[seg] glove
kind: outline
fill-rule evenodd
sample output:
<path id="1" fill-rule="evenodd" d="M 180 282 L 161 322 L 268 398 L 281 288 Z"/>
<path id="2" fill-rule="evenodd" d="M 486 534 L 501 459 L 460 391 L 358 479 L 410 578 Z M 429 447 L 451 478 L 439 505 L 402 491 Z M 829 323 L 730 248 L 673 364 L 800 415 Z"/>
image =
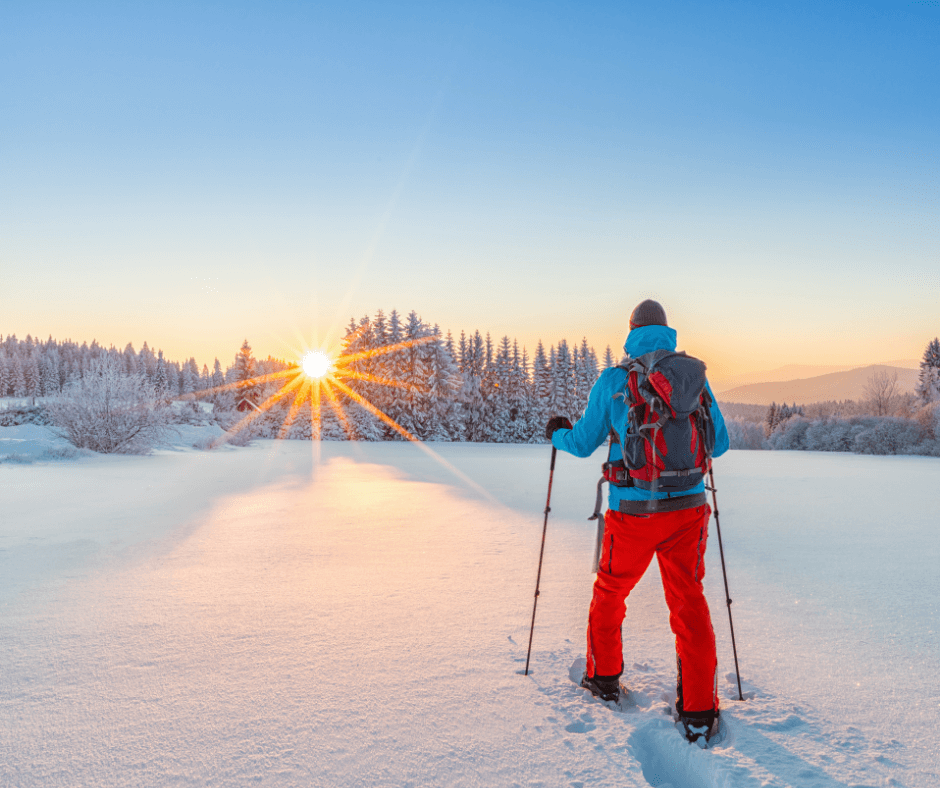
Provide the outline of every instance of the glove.
<path id="1" fill-rule="evenodd" d="M 547 439 L 551 440 L 553 433 L 559 429 L 572 429 L 572 424 L 568 418 L 561 416 L 554 416 L 548 421 L 545 434 Z"/>

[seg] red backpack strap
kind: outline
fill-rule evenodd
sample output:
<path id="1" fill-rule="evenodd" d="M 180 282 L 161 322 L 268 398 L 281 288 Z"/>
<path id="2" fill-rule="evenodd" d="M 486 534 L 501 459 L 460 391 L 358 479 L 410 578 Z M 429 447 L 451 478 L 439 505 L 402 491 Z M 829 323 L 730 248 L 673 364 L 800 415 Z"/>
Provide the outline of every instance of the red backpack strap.
<path id="1" fill-rule="evenodd" d="M 648 376 L 649 384 L 658 395 L 665 407 L 668 408 L 673 418 L 677 415 L 671 403 L 672 385 L 662 372 L 657 370 Z"/>

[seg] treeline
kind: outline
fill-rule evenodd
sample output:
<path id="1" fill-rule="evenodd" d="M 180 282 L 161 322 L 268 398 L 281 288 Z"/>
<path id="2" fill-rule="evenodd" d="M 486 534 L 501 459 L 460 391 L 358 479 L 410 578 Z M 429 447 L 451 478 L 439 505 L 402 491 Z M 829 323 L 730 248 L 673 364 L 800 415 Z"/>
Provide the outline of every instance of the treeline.
<path id="1" fill-rule="evenodd" d="M 364 317 L 348 325 L 334 382 L 322 388 L 315 405 L 299 403 L 280 374 L 298 365 L 271 358 L 255 360 L 247 340 L 224 372 L 217 358 L 211 371 L 194 360 L 175 362 L 144 344 L 138 353 L 129 343 L 123 350 L 67 341 L 0 338 L 0 396 L 40 400 L 25 414 L 0 413 L 1 423 L 43 419 L 43 403 L 89 395 L 86 378 L 104 379 L 102 371 L 131 379 L 157 403 L 181 399 L 192 401 L 192 414 L 176 409 L 177 417 L 204 419 L 207 412 L 195 406 L 200 401 L 211 403 L 211 418 L 244 441 L 253 437 L 342 440 L 403 440 L 406 434 L 420 440 L 519 443 L 543 442 L 545 423 L 551 415 L 564 415 L 574 421 L 584 412 L 590 391 L 601 370 L 616 363 L 608 346 L 601 363 L 586 341 L 570 346 L 565 339 L 546 349 L 540 341 L 532 357 L 514 340 L 461 332 L 458 339 L 425 322 L 413 311 L 403 320 L 396 310 L 387 316 L 380 310 L 374 318 Z M 758 407 L 723 403 L 732 449 L 787 449 L 940 456 L 940 342 L 935 338 L 926 349 L 916 394 L 899 394 L 894 379 L 872 376 L 866 402 L 831 402 L 802 406 L 772 404 L 761 417 Z"/>
<path id="2" fill-rule="evenodd" d="M 57 341 L 50 337 L 44 341 L 29 336 L 19 341 L 14 334 L 0 339 L 0 397 L 32 398 L 56 396 L 71 383 L 82 379 L 95 363 L 108 359 L 114 362 L 128 375 L 141 374 L 165 396 L 174 397 L 222 385 L 225 381 L 220 362 L 216 358 L 211 372 L 206 364 L 200 368 L 193 357 L 182 363 L 165 359 L 162 349 L 154 352 L 145 341 L 139 353 L 129 342 L 123 351 L 114 347 L 104 348 L 95 341 L 79 345 L 71 340 Z"/>

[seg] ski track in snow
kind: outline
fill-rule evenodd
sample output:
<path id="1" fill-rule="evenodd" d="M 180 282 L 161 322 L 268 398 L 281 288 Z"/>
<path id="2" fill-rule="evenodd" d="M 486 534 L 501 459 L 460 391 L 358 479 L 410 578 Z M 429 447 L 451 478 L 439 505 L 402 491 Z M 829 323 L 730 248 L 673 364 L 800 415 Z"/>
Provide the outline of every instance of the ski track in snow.
<path id="1" fill-rule="evenodd" d="M 824 599 L 801 563 L 785 555 L 772 507 L 784 505 L 767 490 L 791 480 L 832 499 L 831 477 L 861 485 L 937 474 L 940 463 L 736 453 L 723 460 L 722 528 L 728 555 L 745 700 L 738 702 L 715 542 L 709 545 L 707 586 L 718 640 L 724 740 L 705 751 L 688 744 L 673 726 L 674 656 L 655 565 L 631 596 L 624 630 L 627 701 L 615 709 L 580 688 L 594 525 L 584 522 L 596 475 L 594 464 L 559 458 L 530 669 L 523 677 L 544 503 L 545 447 L 434 446 L 452 463 L 491 491 L 500 503 L 483 502 L 407 444 L 323 445 L 317 462 L 309 444 L 262 444 L 223 453 L 164 453 L 152 458 L 105 458 L 0 469 L 0 785 L 6 786 L 257 785 L 288 786 L 590 786 L 862 788 L 869 785 L 926 788 L 940 782 L 930 726 L 938 723 L 936 690 L 906 686 L 905 679 L 937 667 L 924 619 L 909 615 L 905 628 L 890 630 L 874 606 L 856 643 L 853 588 L 833 579 Z M 876 710 L 851 692 L 865 672 L 885 706 Z M 806 610 L 793 614 L 778 576 L 797 586 Z M 817 511 L 819 521 L 837 523 L 846 515 L 836 500 Z M 907 608 L 928 605 L 899 581 L 897 593 Z M 858 507 L 851 528 L 872 539 Z M 937 548 L 925 543 L 918 561 L 933 562 Z M 911 520 L 920 515 L 918 499 L 907 498 Z M 869 653 L 864 649 L 879 631 L 885 640 Z M 819 462 L 820 473 L 806 477 L 807 462 Z M 816 534 L 817 550 L 826 551 L 825 534 Z M 743 534 L 743 512 L 754 530 Z"/>

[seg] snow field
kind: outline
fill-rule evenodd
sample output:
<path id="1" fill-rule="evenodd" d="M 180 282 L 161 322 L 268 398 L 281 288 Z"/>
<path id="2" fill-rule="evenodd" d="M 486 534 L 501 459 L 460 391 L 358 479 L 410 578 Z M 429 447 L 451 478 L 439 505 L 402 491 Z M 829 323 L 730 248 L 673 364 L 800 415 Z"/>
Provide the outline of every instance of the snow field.
<path id="1" fill-rule="evenodd" d="M 840 786 L 935 786 L 939 772 L 933 732 L 940 718 L 940 698 L 932 682 L 940 663 L 936 631 L 937 557 L 932 503 L 938 460 L 734 451 L 716 463 L 721 518 L 746 702 L 738 702 L 713 520 L 705 578 L 718 640 L 720 685 L 729 740 L 708 752 L 686 745 L 665 713 L 674 697 L 674 654 L 658 574 L 652 569 L 631 596 L 623 635 L 631 703 L 621 712 L 588 696 L 573 681 L 581 671 L 594 527 L 588 521 L 598 463 L 558 455 L 530 675 L 523 677 L 550 451 L 546 446 L 432 445 L 432 449 L 492 494 L 485 499 L 410 444 L 261 443 L 246 449 L 0 466 L 0 782 L 5 786 L 125 785 L 508 786 Z"/>

